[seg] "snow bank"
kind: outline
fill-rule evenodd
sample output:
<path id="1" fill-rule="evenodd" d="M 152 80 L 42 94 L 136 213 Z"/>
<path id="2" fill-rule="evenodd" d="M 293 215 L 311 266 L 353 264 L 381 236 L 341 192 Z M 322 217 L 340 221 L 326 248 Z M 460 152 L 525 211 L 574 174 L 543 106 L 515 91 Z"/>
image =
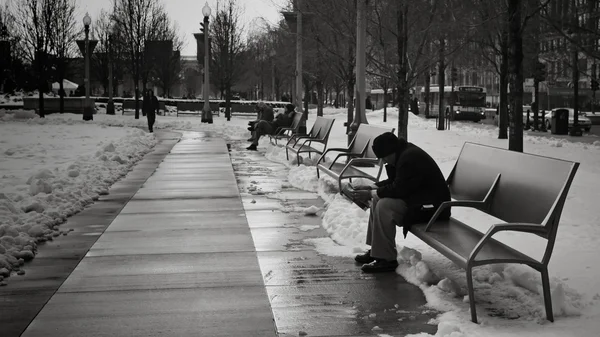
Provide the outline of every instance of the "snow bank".
<path id="1" fill-rule="evenodd" d="M 23 262 L 34 258 L 37 248 L 37 243 L 50 240 L 59 235 L 68 235 L 69 229 L 58 226 L 70 216 L 82 210 L 108 191 L 109 187 L 128 172 L 156 143 L 154 136 L 136 128 L 113 128 L 72 119 L 54 118 L 39 119 L 28 111 L 18 111 L 13 114 L 6 114 L 0 123 L 0 150 L 4 155 L 0 162 L 0 266 L 2 277 L 8 277 L 11 271 L 18 272 Z"/>

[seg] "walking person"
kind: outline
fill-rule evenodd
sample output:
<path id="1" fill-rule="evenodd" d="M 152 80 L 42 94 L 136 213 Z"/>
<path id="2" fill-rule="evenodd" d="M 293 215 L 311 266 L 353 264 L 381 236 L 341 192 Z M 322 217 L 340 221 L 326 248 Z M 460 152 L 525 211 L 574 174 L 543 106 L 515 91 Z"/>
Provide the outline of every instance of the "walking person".
<path id="1" fill-rule="evenodd" d="M 152 91 L 148 90 L 146 94 L 144 95 L 143 108 L 146 109 L 146 113 L 148 124 L 148 129 L 150 133 L 153 133 L 153 127 L 155 122 L 156 114 L 156 110 L 154 102 L 155 98 Z M 156 108 L 158 105 L 158 103 L 156 103 Z"/>
<path id="2" fill-rule="evenodd" d="M 365 200 L 372 199 L 366 242 L 372 248 L 365 253 L 356 256 L 354 260 L 362 265 L 362 271 L 366 273 L 387 272 L 395 271 L 398 265 L 395 239 L 396 235 L 396 226 L 402 226 L 405 238 L 411 224 L 429 221 L 439 206 L 444 202 L 450 200 L 450 193 L 444 177 L 438 166 L 431 156 L 417 146 L 397 137 L 392 132 L 386 132 L 375 138 L 372 147 L 374 154 L 385 162 L 388 179 L 375 183 L 376 187 L 368 186 L 358 186 L 354 187 L 353 197 Z M 450 208 L 440 215 L 439 220 L 448 219 L 450 215 Z"/>

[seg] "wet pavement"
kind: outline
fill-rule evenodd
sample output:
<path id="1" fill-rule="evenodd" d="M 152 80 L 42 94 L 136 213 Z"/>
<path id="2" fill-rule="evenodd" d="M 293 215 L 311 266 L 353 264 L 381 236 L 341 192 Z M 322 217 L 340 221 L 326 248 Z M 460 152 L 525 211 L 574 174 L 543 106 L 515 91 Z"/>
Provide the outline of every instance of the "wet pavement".
<path id="1" fill-rule="evenodd" d="M 270 162 L 260 153 L 244 150 L 246 143 L 233 143 L 231 156 L 247 217 L 258 255 L 258 259 L 273 312 L 279 336 L 297 336 L 305 333 L 309 336 L 404 336 L 409 333 L 429 332 L 436 333 L 437 325 L 427 324 L 437 314 L 424 307 L 425 299 L 420 289 L 408 283 L 399 275 L 392 273 L 370 275 L 362 273 L 352 258 L 327 256 L 318 253 L 309 239 L 328 238 L 328 234 L 321 226 L 321 211 L 315 216 L 305 215 L 301 212 L 289 212 L 290 206 L 300 209 L 314 205 L 322 209 L 325 203 L 316 194 L 291 188 L 287 180 L 289 169 L 281 164 Z"/>
<path id="2" fill-rule="evenodd" d="M 41 246 L 35 259 L 24 266 L 26 275 L 10 277 L 8 286 L 0 288 L 0 336 L 54 336 L 334 336 L 403 336 L 408 333 L 435 332 L 438 327 L 427 323 L 437 314 L 424 308 L 425 300 L 421 290 L 394 273 L 375 275 L 363 274 L 350 258 L 332 257 L 319 254 L 309 239 L 329 237 L 321 225 L 321 213 L 310 217 L 296 210 L 314 205 L 322 209 L 324 203 L 316 194 L 291 188 L 287 182 L 288 169 L 284 165 L 267 161 L 261 153 L 244 151 L 245 143 L 233 143 L 229 154 L 225 141 L 208 133 L 185 132 L 181 134 L 157 133 L 161 141 L 129 174 L 110 189 L 110 193 L 61 226 L 75 230 Z"/>

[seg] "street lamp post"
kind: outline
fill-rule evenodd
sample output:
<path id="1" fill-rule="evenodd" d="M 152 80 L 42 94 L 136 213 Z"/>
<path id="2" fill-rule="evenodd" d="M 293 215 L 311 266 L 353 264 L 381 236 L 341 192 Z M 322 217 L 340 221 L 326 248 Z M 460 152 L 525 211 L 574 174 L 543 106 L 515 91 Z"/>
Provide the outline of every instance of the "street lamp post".
<path id="1" fill-rule="evenodd" d="M 577 33 L 575 32 L 571 33 L 572 44 L 572 66 L 573 74 L 572 72 L 573 92 L 573 108 L 574 112 L 573 121 L 573 125 L 569 133 L 570 136 L 582 136 L 582 131 L 578 123 L 579 105 L 578 99 L 579 91 L 579 72 L 578 61 L 577 38 Z"/>
<path id="2" fill-rule="evenodd" d="M 271 85 L 272 93 L 272 101 L 276 101 L 277 97 L 276 99 L 275 80 L 275 60 L 276 54 L 275 50 L 272 50 L 270 56 L 271 56 L 272 64 L 272 81 Z"/>
<path id="3" fill-rule="evenodd" d="M 91 18 L 87 12 L 83 19 L 83 22 L 85 30 L 85 78 L 84 82 L 85 86 L 85 95 L 86 95 L 83 112 L 83 121 L 93 120 L 93 109 L 90 105 L 90 59 L 89 36 L 89 31 L 91 23 Z"/>
<path id="4" fill-rule="evenodd" d="M 204 76 L 203 95 L 204 103 L 201 122 L 211 124 L 213 123 L 212 112 L 210 107 L 209 96 L 209 88 L 210 84 L 209 79 L 209 52 L 210 48 L 209 43 L 209 17 L 211 13 L 211 10 L 207 2 L 206 2 L 202 10 L 202 13 L 204 17 L 204 51 L 205 55 L 204 60 Z"/>
<path id="5" fill-rule="evenodd" d="M 363 123 L 367 123 L 365 112 L 366 86 L 365 75 L 366 77 L 366 42 L 367 10 L 368 0 L 357 0 L 357 36 L 356 59 L 356 71 L 355 112 L 352 124 L 350 125 L 348 133 L 348 143 L 350 143 L 357 131 L 360 124 Z"/>
<path id="6" fill-rule="evenodd" d="M 113 70 L 112 49 L 114 36 L 111 31 L 108 38 L 108 46 L 109 76 L 108 87 L 109 85 L 109 96 L 108 100 L 106 113 L 109 115 L 114 115 L 115 113 L 113 97 Z"/>

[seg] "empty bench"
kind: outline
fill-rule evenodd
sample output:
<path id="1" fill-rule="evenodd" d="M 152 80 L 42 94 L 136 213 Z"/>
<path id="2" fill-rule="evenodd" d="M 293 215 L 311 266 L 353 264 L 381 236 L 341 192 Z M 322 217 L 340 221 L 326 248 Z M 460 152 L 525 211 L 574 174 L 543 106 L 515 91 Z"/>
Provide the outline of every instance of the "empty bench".
<path id="1" fill-rule="evenodd" d="M 466 271 L 469 301 L 472 321 L 477 323 L 472 271 L 473 267 L 499 263 L 514 263 L 527 265 L 541 273 L 544 302 L 548 321 L 553 321 L 553 317 L 548 272 L 548 265 L 553 249 L 561 214 L 568 191 L 580 163 L 522 153 L 466 142 L 448 179 L 449 186 L 454 200 L 442 204 L 428 223 L 414 224 L 408 230 L 424 242 L 448 258 Z M 542 259 L 539 261 L 493 238 L 495 233 L 507 231 L 535 234 L 547 241 Z M 452 218 L 448 220 L 438 220 L 438 215 L 447 207 L 472 207 L 499 219 L 499 223 L 492 226 L 484 234 L 468 224 Z"/>
<path id="2" fill-rule="evenodd" d="M 372 141 L 378 136 L 386 132 L 394 132 L 394 129 L 388 129 L 372 126 L 364 123 L 359 125 L 357 132 L 350 144 L 347 148 L 331 148 L 326 150 L 321 156 L 317 162 L 317 177 L 320 178 L 320 172 L 327 174 L 337 180 L 340 192 L 342 191 L 342 179 L 363 178 L 376 182 L 378 181 L 383 168 L 382 161 L 376 157 L 371 147 Z M 338 153 L 332 162 L 325 162 L 326 155 L 331 152 L 336 152 Z M 364 167 L 377 168 L 377 174 L 373 175 L 364 171 Z M 346 162 L 337 161 L 341 158 L 350 159 Z"/>
<path id="3" fill-rule="evenodd" d="M 311 153 L 315 153 L 322 154 L 326 147 L 333 124 L 335 120 L 318 116 L 310 131 L 307 136 L 300 136 L 296 134 L 292 135 L 286 145 L 286 157 L 289 161 L 289 152 L 295 153 L 297 158 L 297 164 L 300 165 L 300 153 L 308 153 L 310 159 Z M 320 148 L 314 147 L 313 143 L 321 144 Z"/>

